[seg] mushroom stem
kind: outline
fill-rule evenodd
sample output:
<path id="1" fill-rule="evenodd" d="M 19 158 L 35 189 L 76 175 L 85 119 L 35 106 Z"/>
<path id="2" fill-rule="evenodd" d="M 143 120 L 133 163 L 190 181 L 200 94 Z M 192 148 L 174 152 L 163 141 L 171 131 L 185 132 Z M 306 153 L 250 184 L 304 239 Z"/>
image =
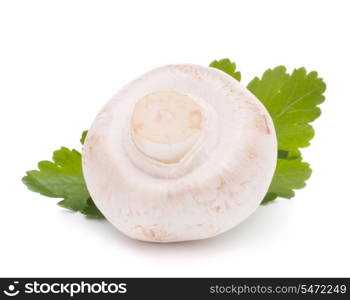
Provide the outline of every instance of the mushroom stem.
<path id="1" fill-rule="evenodd" d="M 138 151 L 147 157 L 163 164 L 177 164 L 181 162 L 196 144 L 199 140 L 202 132 L 202 121 L 203 117 L 202 110 L 198 104 L 189 96 L 173 91 L 158 91 L 147 95 L 137 102 L 134 108 L 130 124 L 132 141 L 133 141 Z"/>

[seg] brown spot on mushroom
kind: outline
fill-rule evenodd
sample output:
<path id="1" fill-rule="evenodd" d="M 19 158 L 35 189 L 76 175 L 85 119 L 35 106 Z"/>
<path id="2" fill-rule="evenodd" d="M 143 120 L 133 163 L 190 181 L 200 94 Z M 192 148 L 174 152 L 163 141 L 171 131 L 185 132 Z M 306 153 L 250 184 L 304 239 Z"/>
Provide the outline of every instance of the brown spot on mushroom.
<path id="1" fill-rule="evenodd" d="M 89 134 L 88 136 L 87 134 L 86 141 L 85 143 L 89 144 L 93 144 L 98 143 L 100 139 L 100 135 L 93 134 Z"/>
<path id="2" fill-rule="evenodd" d="M 170 237 L 171 238 L 175 239 L 175 236 L 170 234 L 169 233 L 169 232 L 162 228 L 160 228 L 156 230 L 152 229 L 150 229 L 151 234 L 154 240 L 158 242 L 161 242 L 168 241 Z"/>
<path id="3" fill-rule="evenodd" d="M 149 232 L 152 238 L 156 238 L 155 232 L 151 229 L 149 229 Z"/>
<path id="4" fill-rule="evenodd" d="M 190 124 L 190 128 L 195 129 L 200 129 L 201 125 L 202 114 L 201 114 L 200 110 L 196 110 L 191 112 L 189 118 Z"/>
<path id="5" fill-rule="evenodd" d="M 257 156 L 257 154 L 255 150 L 251 149 L 247 149 L 246 152 L 247 158 L 250 160 L 254 160 Z"/>
<path id="6" fill-rule="evenodd" d="M 139 133 L 144 128 L 144 124 L 142 123 L 138 123 L 134 124 L 133 128 L 134 126 L 134 129 L 135 133 Z"/>
<path id="7" fill-rule="evenodd" d="M 263 115 L 264 123 L 265 121 L 266 134 L 270 134 L 271 133 L 270 129 L 268 125 L 267 116 L 265 115 Z"/>
<path id="8" fill-rule="evenodd" d="M 201 200 L 197 199 L 196 202 L 196 203 L 200 205 L 205 205 L 203 206 L 208 205 L 213 203 L 217 200 L 216 199 L 206 200 Z"/>
<path id="9" fill-rule="evenodd" d="M 91 145 L 87 146 L 85 142 L 84 150 L 85 154 L 84 152 L 83 162 L 86 163 L 87 160 L 90 159 L 93 149 L 93 147 Z"/>
<path id="10" fill-rule="evenodd" d="M 230 198 L 233 199 L 237 196 L 236 192 L 229 191 L 229 193 L 228 193 Z"/>
<path id="11" fill-rule="evenodd" d="M 245 101 L 245 103 L 248 107 L 248 109 L 250 109 L 252 111 L 257 113 L 261 111 L 260 110 L 258 106 L 254 103 L 250 101 Z"/>
<path id="12" fill-rule="evenodd" d="M 173 235 L 169 234 L 169 232 L 163 228 L 159 228 L 159 224 L 153 224 L 150 228 L 140 225 L 136 225 L 131 228 L 135 231 L 138 231 L 143 237 L 143 239 L 156 242 L 165 242 L 170 240 L 171 239 L 176 239 L 176 237 L 173 233 Z"/>
<path id="13" fill-rule="evenodd" d="M 225 201 L 225 209 L 228 210 L 232 208 L 230 207 L 232 207 L 228 201 Z"/>
<path id="14" fill-rule="evenodd" d="M 221 178 L 220 177 L 220 182 L 216 189 L 219 191 L 220 190 L 222 190 L 225 184 L 225 181 Z"/>
<path id="15" fill-rule="evenodd" d="M 261 132 L 268 135 L 269 134 L 271 133 L 270 129 L 268 125 L 268 122 L 267 117 L 268 116 L 259 114 L 256 118 L 255 123 L 256 128 L 260 130 L 260 132 Z"/>
<path id="16" fill-rule="evenodd" d="M 221 209 L 221 207 L 219 206 L 215 206 L 217 207 L 212 208 L 212 212 L 213 211 L 217 213 L 219 213 Z"/>
<path id="17" fill-rule="evenodd" d="M 174 116 L 172 111 L 165 109 L 161 109 L 163 110 L 159 110 L 155 117 L 154 121 L 157 122 L 169 122 L 173 120 L 174 118 Z"/>
<path id="18" fill-rule="evenodd" d="M 186 65 L 176 65 L 172 66 L 175 69 L 173 70 L 178 70 L 178 71 L 189 76 L 193 79 L 197 80 L 201 80 L 202 78 L 201 74 L 200 73 L 197 69 L 190 67 L 192 66 Z"/>

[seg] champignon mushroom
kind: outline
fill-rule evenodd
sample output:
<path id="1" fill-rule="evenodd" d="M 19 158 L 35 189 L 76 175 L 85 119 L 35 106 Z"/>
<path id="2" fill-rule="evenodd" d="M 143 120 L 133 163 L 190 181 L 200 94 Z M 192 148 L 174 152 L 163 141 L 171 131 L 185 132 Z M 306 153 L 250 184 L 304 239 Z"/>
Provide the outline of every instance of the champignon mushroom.
<path id="1" fill-rule="evenodd" d="M 268 113 L 259 100 L 237 81 L 222 71 L 212 68 L 184 64 L 160 67 L 143 75 L 122 88 L 102 109 L 91 126 L 85 142 L 83 154 L 83 170 L 89 192 L 97 206 L 111 223 L 129 237 L 140 240 L 155 242 L 170 242 L 203 239 L 215 236 L 232 228 L 248 217 L 258 207 L 268 188 L 275 168 L 277 151 L 277 143 L 273 123 Z"/>

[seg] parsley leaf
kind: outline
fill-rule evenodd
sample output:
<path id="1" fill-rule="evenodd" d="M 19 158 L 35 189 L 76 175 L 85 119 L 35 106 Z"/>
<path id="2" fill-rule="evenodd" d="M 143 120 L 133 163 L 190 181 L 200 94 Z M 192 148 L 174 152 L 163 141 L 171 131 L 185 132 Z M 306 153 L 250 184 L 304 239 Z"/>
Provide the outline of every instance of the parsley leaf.
<path id="1" fill-rule="evenodd" d="M 267 194 L 263 200 L 261 204 L 265 204 L 279 197 L 290 198 L 294 197 L 295 193 L 294 193 L 293 189 L 300 189 L 306 186 L 305 182 L 311 175 L 312 171 L 308 163 L 302 162 L 301 157 L 300 158 L 290 160 L 286 159 L 278 159 L 276 169 L 271 183 Z"/>
<path id="2" fill-rule="evenodd" d="M 261 204 L 265 204 L 272 201 L 278 197 L 291 198 L 295 195 L 293 189 L 299 189 L 305 187 L 305 182 L 311 175 L 312 171 L 308 164 L 302 161 L 301 148 L 309 146 L 310 142 L 314 135 L 313 127 L 308 123 L 313 121 L 320 116 L 321 111 L 318 105 L 322 103 L 325 99 L 323 95 L 326 89 L 326 85 L 316 72 L 307 73 L 304 67 L 295 70 L 289 75 L 283 65 L 272 69 L 267 70 L 260 79 L 256 77 L 248 84 L 248 88 L 256 97 L 262 101 L 272 118 L 275 126 L 278 143 L 278 159 L 275 172 L 267 194 Z"/>
<path id="3" fill-rule="evenodd" d="M 248 85 L 248 89 L 263 103 L 270 114 L 274 122 L 278 143 L 278 148 L 292 152 L 297 152 L 300 148 L 309 146 L 310 142 L 314 135 L 314 131 L 311 125 L 307 123 L 314 121 L 320 115 L 321 111 L 318 105 L 324 101 L 324 93 L 326 85 L 316 72 L 307 73 L 305 68 L 300 68 L 293 71 L 291 75 L 287 74 L 285 66 L 280 66 L 273 69 L 266 70 L 261 79 L 255 77 Z"/>
<path id="4" fill-rule="evenodd" d="M 88 131 L 86 130 L 84 131 L 83 131 L 80 141 L 82 145 L 84 144 Z"/>
<path id="5" fill-rule="evenodd" d="M 209 66 L 220 70 L 230 75 L 234 78 L 239 81 L 241 80 L 241 73 L 237 71 L 236 70 L 236 64 L 233 62 L 232 62 L 227 58 L 216 61 L 218 60 L 214 60 Z"/>
<path id="6" fill-rule="evenodd" d="M 95 218 L 99 218 L 103 217 L 91 199 L 84 180 L 82 170 L 82 160 L 81 155 L 78 151 L 69 149 L 62 146 L 61 148 L 53 153 L 53 162 L 49 161 L 43 161 L 39 162 L 38 167 L 39 170 L 28 171 L 26 176 L 22 180 L 23 182 L 30 190 L 52 198 L 61 198 L 64 199 L 57 204 L 63 207 L 74 211 L 78 211 L 84 214 L 88 217 Z"/>

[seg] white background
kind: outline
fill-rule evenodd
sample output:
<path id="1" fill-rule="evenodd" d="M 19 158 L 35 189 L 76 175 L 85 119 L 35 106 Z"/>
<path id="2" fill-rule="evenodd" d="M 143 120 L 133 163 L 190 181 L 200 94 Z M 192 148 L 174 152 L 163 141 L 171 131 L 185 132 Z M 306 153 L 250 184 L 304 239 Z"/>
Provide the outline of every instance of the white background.
<path id="1" fill-rule="evenodd" d="M 348 1 L 189 1 L 96 1 L 35 1 L 0 0 L 0 159 L 1 163 L 0 180 L 0 276 L 350 276 L 350 257 L 349 134 L 350 106 L 349 91 L 350 57 L 349 34 L 350 22 Z M 313 174 L 306 188 L 297 192 L 297 196 L 291 200 L 279 200 L 271 205 L 261 207 L 246 221 L 226 234 L 204 241 L 170 244 L 152 244 L 134 241 L 125 237 L 105 221 L 92 221 L 58 207 L 55 200 L 29 192 L 20 180 L 26 171 L 35 168 L 38 161 L 51 158 L 52 151 L 63 145 L 80 149 L 79 142 L 81 131 L 88 128 L 102 105 L 123 85 L 144 72 L 164 64 L 175 63 L 191 63 L 207 65 L 213 60 L 227 57 L 235 61 L 242 72 L 244 84 L 270 67 L 283 64 L 290 70 L 304 65 L 308 70 L 317 70 L 327 83 L 326 101 L 322 106 L 322 117 L 314 123 L 316 134 L 311 147 L 304 151 L 304 159 L 312 164 Z"/>

